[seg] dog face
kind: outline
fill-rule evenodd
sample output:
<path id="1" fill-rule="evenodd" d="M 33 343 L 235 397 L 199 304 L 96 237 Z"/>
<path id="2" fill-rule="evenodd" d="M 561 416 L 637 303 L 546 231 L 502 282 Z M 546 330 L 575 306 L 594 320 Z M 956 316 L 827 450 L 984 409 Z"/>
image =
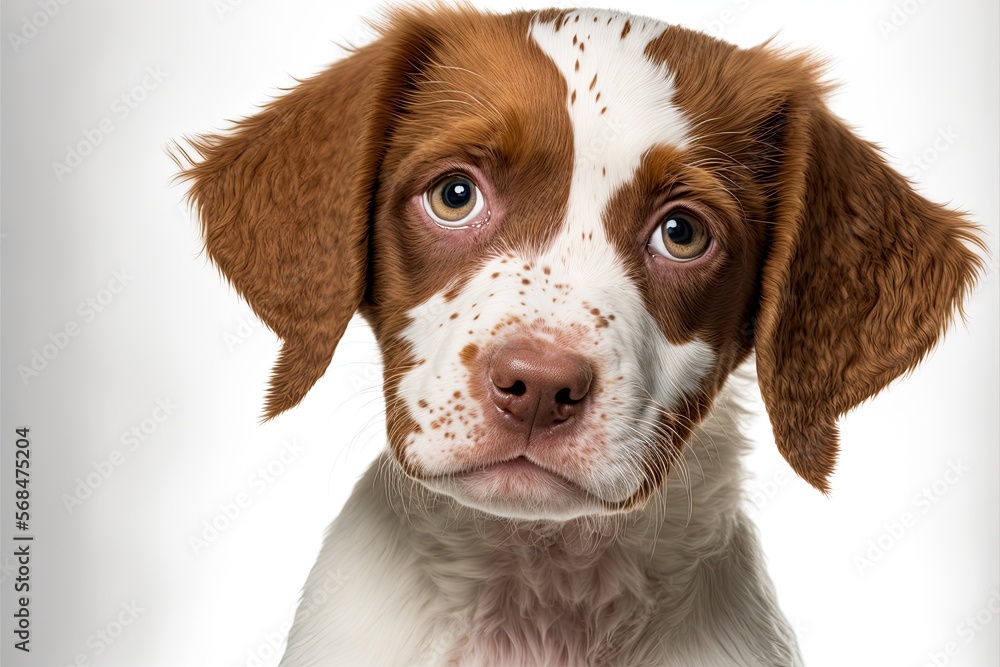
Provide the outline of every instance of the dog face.
<path id="1" fill-rule="evenodd" d="M 211 258 L 285 344 L 273 375 L 266 413 L 269 418 L 296 404 L 325 370 L 349 318 L 359 309 L 374 329 L 384 358 L 387 428 L 391 450 L 405 473 L 467 505 L 513 519 L 556 518 L 624 511 L 642 505 L 658 487 L 731 371 L 754 351 L 763 395 L 781 452 L 800 475 L 825 492 L 837 451 L 836 418 L 914 366 L 939 336 L 975 276 L 974 231 L 959 215 L 926 201 L 824 107 L 816 66 L 807 58 L 760 48 L 742 50 L 704 35 L 636 16 L 590 10 L 488 15 L 463 8 L 391 13 L 380 38 L 238 125 L 234 132 L 193 142 L 202 159 L 188 170 Z"/>

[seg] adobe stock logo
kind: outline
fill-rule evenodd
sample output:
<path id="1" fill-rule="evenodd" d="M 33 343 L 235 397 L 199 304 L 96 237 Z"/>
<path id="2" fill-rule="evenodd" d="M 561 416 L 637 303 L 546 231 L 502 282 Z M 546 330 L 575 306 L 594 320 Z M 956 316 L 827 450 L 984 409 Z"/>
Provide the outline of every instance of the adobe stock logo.
<path id="1" fill-rule="evenodd" d="M 217 504 L 218 511 L 211 516 L 203 520 L 199 530 L 190 534 L 187 541 L 193 555 L 198 556 L 218 539 L 243 516 L 246 511 L 255 505 L 255 500 L 262 495 L 285 474 L 288 469 L 296 462 L 305 451 L 305 447 L 292 438 L 282 441 L 282 447 L 278 454 L 266 463 L 258 467 L 247 478 L 245 484 L 253 493 L 244 488 L 229 499 Z"/>
<path id="2" fill-rule="evenodd" d="M 112 277 L 103 288 L 77 305 L 76 313 L 80 318 L 67 320 L 58 330 L 48 332 L 47 340 L 38 347 L 32 348 L 30 359 L 16 367 L 22 383 L 26 386 L 44 371 L 67 349 L 74 339 L 82 333 L 85 327 L 93 322 L 99 314 L 105 311 L 116 298 L 135 279 L 128 269 L 124 269 L 113 271 Z"/>
<path id="3" fill-rule="evenodd" d="M 888 40 L 892 36 L 896 33 L 911 20 L 914 15 L 926 4 L 928 0 L 902 0 L 902 2 L 894 3 L 887 17 L 879 19 L 877 26 L 884 39 Z"/>
<path id="4" fill-rule="evenodd" d="M 38 0 L 37 4 L 39 10 L 22 17 L 18 32 L 11 31 L 7 33 L 7 37 L 13 51 L 16 55 L 23 48 L 59 13 L 63 6 L 68 5 L 72 0 Z"/>
<path id="5" fill-rule="evenodd" d="M 63 161 L 52 161 L 51 166 L 57 181 L 61 183 L 70 174 L 83 164 L 84 159 L 93 153 L 118 126 L 115 124 L 126 120 L 141 103 L 145 101 L 151 92 L 159 87 L 168 74 L 158 66 L 147 66 L 143 77 L 139 83 L 113 100 L 109 107 L 110 114 L 98 121 L 94 127 L 86 127 L 81 130 L 82 138 L 74 144 L 67 144 Z"/>
<path id="6" fill-rule="evenodd" d="M 924 486 L 912 496 L 911 506 L 892 520 L 882 524 L 883 531 L 874 538 L 869 540 L 863 552 L 854 555 L 853 562 L 858 573 L 863 575 L 886 557 L 918 524 L 922 516 L 927 515 L 939 505 L 956 485 L 960 483 L 972 468 L 958 460 L 951 460 L 943 474 L 931 483 Z"/>

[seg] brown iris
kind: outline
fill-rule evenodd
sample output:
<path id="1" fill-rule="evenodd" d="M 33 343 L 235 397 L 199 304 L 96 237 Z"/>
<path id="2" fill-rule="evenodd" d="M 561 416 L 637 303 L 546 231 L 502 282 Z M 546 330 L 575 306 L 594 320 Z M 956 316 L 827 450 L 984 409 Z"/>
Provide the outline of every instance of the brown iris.
<path id="1" fill-rule="evenodd" d="M 476 185 L 470 178 L 460 174 L 453 174 L 438 180 L 426 194 L 425 205 L 429 214 L 440 224 L 455 226 L 471 222 L 474 215 L 481 209 L 480 194 Z"/>
<path id="2" fill-rule="evenodd" d="M 677 211 L 669 214 L 654 231 L 649 242 L 650 249 L 655 253 L 677 261 L 688 261 L 696 258 L 705 253 L 711 240 L 705 225 L 695 216 L 683 211 Z"/>

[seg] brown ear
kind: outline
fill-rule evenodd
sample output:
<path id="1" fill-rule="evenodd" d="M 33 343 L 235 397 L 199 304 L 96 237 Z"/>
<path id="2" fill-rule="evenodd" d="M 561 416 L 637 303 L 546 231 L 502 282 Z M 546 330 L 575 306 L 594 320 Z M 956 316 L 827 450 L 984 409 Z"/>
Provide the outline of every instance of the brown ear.
<path id="1" fill-rule="evenodd" d="M 264 322 L 284 343 L 272 374 L 264 415 L 267 420 L 296 405 L 325 371 L 349 321 L 365 299 L 369 227 L 381 163 L 387 151 L 394 121 L 402 114 L 425 62 L 431 57 L 440 39 L 451 39 L 467 20 L 463 9 L 386 8 L 381 19 L 369 24 L 381 36 L 315 77 L 302 82 L 254 116 L 239 122 L 229 134 L 201 137 L 189 142 L 201 159 L 180 175 L 193 183 L 188 196 L 198 209 L 208 255 Z M 192 164 L 182 147 L 176 147 L 182 159 Z"/>
<path id="2" fill-rule="evenodd" d="M 763 270 L 760 305 L 755 332 L 758 377 L 779 450 L 799 475 L 825 493 L 838 453 L 837 419 L 915 366 L 941 335 L 975 279 L 981 262 L 970 246 L 982 246 L 975 229 L 960 214 L 930 202 L 916 194 L 905 179 L 889 167 L 874 146 L 858 138 L 824 106 L 818 84 L 810 84 L 816 93 L 783 102 L 780 136 L 782 159 L 777 181 L 768 257 Z"/>
<path id="3" fill-rule="evenodd" d="M 296 405 L 323 374 L 348 323 L 364 298 L 369 210 L 377 175 L 380 147 L 384 140 L 377 98 L 395 83 L 389 64 L 395 54 L 380 42 L 362 49 L 268 105 L 259 114 L 239 122 L 229 134 L 200 137 L 190 142 L 201 159 L 181 175 L 192 183 L 189 195 L 200 216 L 205 244 L 209 256 L 266 325 L 284 341 L 273 371 L 264 412 L 267 420 Z"/>

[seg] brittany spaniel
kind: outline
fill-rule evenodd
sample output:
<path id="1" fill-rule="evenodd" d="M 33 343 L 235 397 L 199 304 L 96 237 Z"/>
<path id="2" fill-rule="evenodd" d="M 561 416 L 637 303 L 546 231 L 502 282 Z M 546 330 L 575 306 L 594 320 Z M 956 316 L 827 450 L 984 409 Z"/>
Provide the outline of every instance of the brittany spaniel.
<path id="1" fill-rule="evenodd" d="M 746 50 L 691 30 L 613 11 L 577 10 L 492 14 L 441 6 L 389 11 L 377 38 L 226 133 L 192 141 L 199 158 L 186 170 L 210 257 L 283 344 L 265 404 L 268 419 L 296 405 L 323 374 L 352 315 L 359 311 L 373 329 L 382 353 L 388 444 L 331 527 L 305 588 L 281 666 L 785 666 L 802 664 L 795 638 L 780 610 L 743 504 L 740 412 L 729 377 L 752 358 L 779 451 L 800 476 L 824 493 L 839 450 L 836 419 L 915 366 L 945 329 L 978 272 L 977 233 L 962 215 L 921 198 L 879 153 L 827 109 L 817 60 L 764 45 Z"/>

